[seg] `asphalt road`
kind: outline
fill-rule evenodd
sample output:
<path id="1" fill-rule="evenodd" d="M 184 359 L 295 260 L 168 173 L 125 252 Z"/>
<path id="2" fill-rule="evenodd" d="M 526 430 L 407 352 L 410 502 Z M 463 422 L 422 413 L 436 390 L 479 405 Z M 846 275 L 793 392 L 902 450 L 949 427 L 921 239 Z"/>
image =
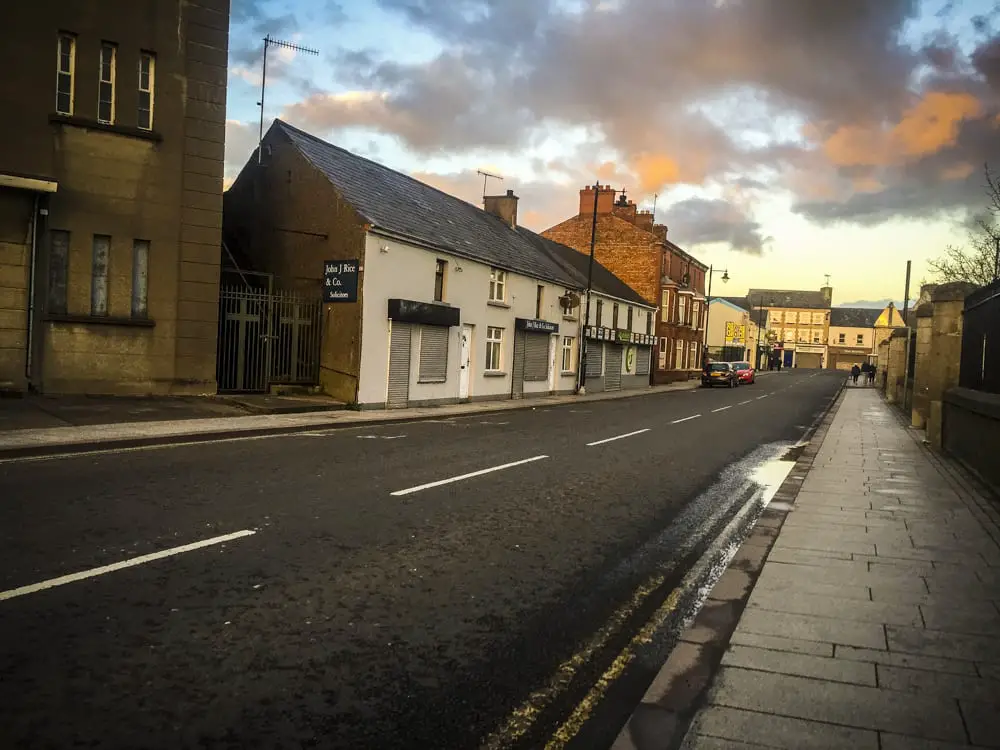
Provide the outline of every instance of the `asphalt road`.
<path id="1" fill-rule="evenodd" d="M 748 467 L 795 442 L 844 381 L 840 374 L 788 370 L 739 389 L 697 390 L 443 420 L 49 459 L 0 462 L 0 593 L 244 529 L 254 534 L 13 597 L 0 596 L 0 748 L 454 748 L 542 746 L 614 657 L 615 651 L 676 581 L 632 611 L 626 606 L 652 570 L 671 562 L 677 580 L 697 551 L 685 546 L 697 521 L 721 510 Z M 608 695 L 574 736 L 578 746 L 599 747 L 613 738 L 652 675 L 639 669 Z M 581 655 L 581 647 L 624 610 L 629 614 L 602 648 Z M 522 461 L 515 466 L 439 485 L 442 480 Z"/>

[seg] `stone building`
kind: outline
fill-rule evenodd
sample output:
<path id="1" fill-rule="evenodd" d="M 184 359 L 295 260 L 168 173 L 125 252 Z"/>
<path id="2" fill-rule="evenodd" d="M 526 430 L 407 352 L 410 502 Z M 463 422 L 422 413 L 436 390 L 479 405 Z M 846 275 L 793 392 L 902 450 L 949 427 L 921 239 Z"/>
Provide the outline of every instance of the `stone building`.
<path id="1" fill-rule="evenodd" d="M 603 185 L 596 192 L 596 227 L 595 258 L 649 302 L 657 306 L 655 365 L 651 379 L 658 384 L 698 376 L 703 356 L 703 338 L 707 309 L 704 292 L 708 267 L 668 239 L 666 226 L 655 224 L 652 212 L 638 210 L 637 205 L 622 194 L 616 201 L 617 190 Z M 589 255 L 595 204 L 595 189 L 589 186 L 581 190 L 578 214 L 544 231 L 542 235 Z"/>
<path id="2" fill-rule="evenodd" d="M 751 289 L 746 297 L 755 310 L 762 308 L 766 311 L 769 337 L 772 341 L 772 357 L 780 359 L 783 367 L 822 368 L 826 365 L 833 288 L 824 286 L 818 291 L 763 289 Z"/>
<path id="3" fill-rule="evenodd" d="M 39 0 L 7 6 L 0 60 L 8 73 L 0 79 L 0 98 L 17 108 L 0 122 L 0 389 L 88 393 L 214 393 L 229 16 L 229 0 L 103 0 L 99 3 Z"/>
<path id="4" fill-rule="evenodd" d="M 849 371 L 854 364 L 873 363 L 878 359 L 878 348 L 881 343 L 888 339 L 894 329 L 905 325 L 900 313 L 891 302 L 884 308 L 832 308 L 830 315 L 827 368 Z"/>

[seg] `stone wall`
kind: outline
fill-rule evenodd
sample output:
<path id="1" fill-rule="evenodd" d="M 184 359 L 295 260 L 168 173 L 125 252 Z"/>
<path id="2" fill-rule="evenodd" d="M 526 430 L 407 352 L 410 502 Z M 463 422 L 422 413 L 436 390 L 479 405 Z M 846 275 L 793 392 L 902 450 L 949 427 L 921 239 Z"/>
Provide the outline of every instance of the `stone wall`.
<path id="1" fill-rule="evenodd" d="M 908 328 L 897 329 L 890 338 L 888 344 L 888 355 L 886 361 L 885 397 L 889 403 L 902 403 L 904 398 L 906 370 L 906 351 Z"/>

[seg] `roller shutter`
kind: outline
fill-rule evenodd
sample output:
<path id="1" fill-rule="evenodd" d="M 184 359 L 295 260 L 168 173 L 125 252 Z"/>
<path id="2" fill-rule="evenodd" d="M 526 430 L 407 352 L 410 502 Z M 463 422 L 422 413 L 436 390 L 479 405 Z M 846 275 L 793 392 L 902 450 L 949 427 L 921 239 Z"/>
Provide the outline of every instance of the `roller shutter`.
<path id="1" fill-rule="evenodd" d="M 447 369 L 449 328 L 440 326 L 420 326 L 419 382 L 434 383 L 447 382 Z"/>
<path id="2" fill-rule="evenodd" d="M 526 332 L 524 342 L 524 381 L 530 381 L 534 382 L 547 380 L 548 376 L 549 354 L 549 334 L 545 333 Z"/>
<path id="3" fill-rule="evenodd" d="M 615 344 L 608 344 L 607 349 L 607 358 L 605 370 L 605 378 L 604 382 L 606 391 L 616 391 L 621 389 L 621 376 L 623 349 L 621 345 Z"/>
<path id="4" fill-rule="evenodd" d="M 602 373 L 603 355 L 603 344 L 595 341 L 588 341 L 586 345 L 586 373 L 587 377 L 601 377 Z"/>
<path id="5" fill-rule="evenodd" d="M 516 330 L 514 336 L 514 343 L 512 365 L 512 383 L 511 398 L 521 398 L 523 394 L 525 351 L 525 344 L 526 332 L 521 330 Z"/>
<path id="6" fill-rule="evenodd" d="M 387 408 L 403 408 L 407 406 L 409 389 L 410 369 L 411 324 L 393 322 L 391 329 L 387 402 Z"/>
<path id="7" fill-rule="evenodd" d="M 635 375 L 648 375 L 650 370 L 651 347 L 637 347 L 636 360 L 636 366 Z"/>

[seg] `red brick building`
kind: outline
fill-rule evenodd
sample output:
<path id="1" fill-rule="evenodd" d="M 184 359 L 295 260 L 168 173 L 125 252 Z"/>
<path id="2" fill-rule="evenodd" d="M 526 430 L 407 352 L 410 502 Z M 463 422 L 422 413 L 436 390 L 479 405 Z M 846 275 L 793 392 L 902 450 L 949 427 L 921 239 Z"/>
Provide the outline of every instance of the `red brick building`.
<path id="1" fill-rule="evenodd" d="M 651 369 L 651 380 L 656 383 L 665 383 L 697 376 L 701 367 L 703 338 L 707 309 L 704 292 L 708 267 L 667 239 L 667 226 L 655 224 L 652 212 L 639 210 L 624 194 L 616 201 L 614 188 L 601 186 L 598 190 L 595 259 L 630 286 L 646 300 L 658 306 L 654 357 L 655 367 Z M 571 247 L 584 254 L 589 254 L 594 210 L 594 187 L 581 189 L 578 214 L 543 232 L 543 236 Z"/>

